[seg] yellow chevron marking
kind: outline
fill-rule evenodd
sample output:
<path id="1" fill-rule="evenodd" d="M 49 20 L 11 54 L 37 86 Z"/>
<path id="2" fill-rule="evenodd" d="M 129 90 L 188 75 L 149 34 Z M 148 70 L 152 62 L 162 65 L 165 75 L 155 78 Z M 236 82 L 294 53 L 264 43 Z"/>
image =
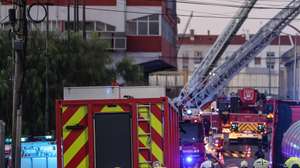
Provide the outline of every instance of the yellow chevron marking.
<path id="1" fill-rule="evenodd" d="M 151 125 L 154 130 L 162 137 L 163 137 L 163 129 L 162 124 L 158 118 L 157 120 L 157 117 L 151 113 Z"/>
<path id="2" fill-rule="evenodd" d="M 64 129 L 66 128 L 64 127 L 71 125 L 75 125 L 77 124 L 86 116 L 87 112 L 87 107 L 85 106 L 81 106 L 73 115 L 66 123 L 63 127 L 63 140 L 65 140 L 65 139 L 71 132 L 71 130 Z"/>
<path id="3" fill-rule="evenodd" d="M 108 112 L 106 113 L 113 112 L 124 112 L 124 110 L 121 106 L 117 105 L 115 106 L 109 106 L 105 105 L 101 110 L 101 112 Z"/>
<path id="4" fill-rule="evenodd" d="M 159 103 L 155 105 L 158 107 L 161 111 L 162 109 L 162 104 Z"/>
<path id="5" fill-rule="evenodd" d="M 67 107 L 68 106 L 63 106 L 62 109 L 62 113 L 64 113 L 66 111 Z"/>
<path id="6" fill-rule="evenodd" d="M 78 152 L 87 142 L 88 140 L 88 131 L 86 128 L 81 134 L 73 143 L 68 149 L 68 150 L 64 152 L 64 165 L 67 166 L 67 165 Z"/>
<path id="7" fill-rule="evenodd" d="M 88 154 L 80 163 L 77 167 L 78 168 L 88 168 L 89 166 L 89 159 Z"/>
<path id="8" fill-rule="evenodd" d="M 257 129 L 258 124 L 256 123 L 240 123 L 239 126 L 239 130 L 242 131 L 256 131 Z"/>
<path id="9" fill-rule="evenodd" d="M 162 124 L 158 118 L 152 113 L 150 115 L 151 126 L 162 138 L 163 136 L 163 129 Z M 145 119 L 149 119 L 147 112 L 148 112 L 148 108 L 139 108 L 139 113 L 141 117 Z"/>
<path id="10" fill-rule="evenodd" d="M 151 166 L 147 163 L 145 158 L 140 154 L 139 155 L 138 159 L 139 163 L 139 166 L 137 167 L 142 168 L 151 168 Z"/>
<path id="11" fill-rule="evenodd" d="M 161 148 L 160 150 L 160 147 L 153 141 L 152 140 L 151 145 L 152 153 L 158 160 L 159 161 L 162 163 L 164 163 L 163 156 L 163 152 Z M 148 138 L 147 136 L 142 136 L 144 137 L 139 137 L 139 141 L 146 147 L 149 147 Z M 138 130 L 139 134 L 145 134 L 145 133 L 139 126 Z"/>

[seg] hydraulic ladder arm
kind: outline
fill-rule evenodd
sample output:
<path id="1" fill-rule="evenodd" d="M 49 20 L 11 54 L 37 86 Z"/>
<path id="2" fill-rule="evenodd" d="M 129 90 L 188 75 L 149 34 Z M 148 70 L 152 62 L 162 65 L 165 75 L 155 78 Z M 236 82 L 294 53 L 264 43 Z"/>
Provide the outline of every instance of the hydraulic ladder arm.
<path id="1" fill-rule="evenodd" d="M 201 82 L 199 85 L 198 81 L 202 81 L 216 65 L 219 59 L 222 55 L 227 47 L 230 41 L 242 25 L 248 16 L 249 13 L 257 1 L 258 0 L 245 0 L 241 7 L 234 16 L 230 23 L 227 26 L 221 34 L 217 39 L 206 55 L 203 60 L 200 64 L 194 71 L 190 80 L 187 85 L 182 89 L 177 101 L 183 100 L 184 96 L 191 92 L 190 91 L 195 89 L 197 86 L 197 88 L 201 87 Z"/>
<path id="2" fill-rule="evenodd" d="M 188 96 L 188 98 L 183 100 L 182 104 L 187 107 L 194 106 L 201 107 L 206 103 L 210 101 L 225 87 L 226 87 L 230 80 L 244 68 L 250 61 L 254 59 L 256 55 L 262 51 L 266 46 L 272 42 L 272 40 L 280 35 L 280 33 L 289 23 L 299 15 L 300 11 L 300 0 L 294 0 L 285 7 L 274 17 L 260 29 L 256 35 L 255 35 L 248 41 L 232 54 L 232 56 L 221 65 L 212 71 L 213 75 L 209 75 L 207 81 L 203 87 L 196 89 L 192 90 Z M 202 81 L 195 81 L 196 84 Z"/>

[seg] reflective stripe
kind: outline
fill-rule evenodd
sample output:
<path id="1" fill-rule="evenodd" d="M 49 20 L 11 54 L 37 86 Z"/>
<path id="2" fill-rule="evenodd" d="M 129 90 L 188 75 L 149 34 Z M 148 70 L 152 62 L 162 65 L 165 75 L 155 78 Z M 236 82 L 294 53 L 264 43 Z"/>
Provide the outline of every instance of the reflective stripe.
<path id="1" fill-rule="evenodd" d="M 88 168 L 89 164 L 89 158 L 87 155 L 80 163 L 77 167 L 78 168 Z"/>
<path id="2" fill-rule="evenodd" d="M 74 125 L 78 124 L 87 114 L 87 107 L 85 106 L 83 106 L 79 108 L 74 114 L 66 123 L 63 127 L 63 140 L 65 140 L 67 136 L 71 133 L 71 130 L 67 130 L 65 127 L 67 126 Z"/>
<path id="3" fill-rule="evenodd" d="M 100 111 L 101 112 L 125 112 L 125 111 L 120 105 L 112 106 L 105 105 Z"/>
<path id="4" fill-rule="evenodd" d="M 81 134 L 73 143 L 66 152 L 65 150 L 64 153 L 64 165 L 67 166 L 68 164 L 72 159 L 87 142 L 88 140 L 88 131 L 86 128 Z"/>
<path id="5" fill-rule="evenodd" d="M 143 154 L 139 154 L 139 160 L 138 158 L 139 162 L 139 168 L 151 168 L 151 165 L 148 163 L 147 163 L 146 159 L 141 155 Z"/>

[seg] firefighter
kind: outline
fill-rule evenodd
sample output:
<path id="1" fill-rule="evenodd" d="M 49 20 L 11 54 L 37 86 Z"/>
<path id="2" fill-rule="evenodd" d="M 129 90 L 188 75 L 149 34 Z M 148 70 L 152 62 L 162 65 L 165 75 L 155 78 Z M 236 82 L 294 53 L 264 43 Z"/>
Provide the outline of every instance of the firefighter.
<path id="1" fill-rule="evenodd" d="M 205 161 L 201 164 L 200 168 L 214 168 L 214 164 L 213 163 L 211 160 L 211 156 L 210 155 L 206 155 L 205 157 Z"/>
<path id="2" fill-rule="evenodd" d="M 264 154 L 262 150 L 260 148 L 256 153 L 256 155 L 255 153 L 257 159 L 255 160 L 253 164 L 253 168 L 267 168 L 269 167 L 269 163 L 268 161 L 264 159 Z"/>
<path id="3" fill-rule="evenodd" d="M 289 168 L 300 168 L 300 159 L 296 157 L 292 157 L 288 159 L 285 163 L 286 167 Z"/>
<path id="4" fill-rule="evenodd" d="M 240 166 L 240 168 L 248 168 L 248 162 L 246 160 L 242 160 Z"/>

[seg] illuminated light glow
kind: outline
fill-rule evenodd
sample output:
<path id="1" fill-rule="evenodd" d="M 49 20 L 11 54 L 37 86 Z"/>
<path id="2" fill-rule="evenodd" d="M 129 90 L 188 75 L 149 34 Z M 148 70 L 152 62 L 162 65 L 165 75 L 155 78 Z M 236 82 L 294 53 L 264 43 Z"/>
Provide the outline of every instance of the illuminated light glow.
<path id="1" fill-rule="evenodd" d="M 193 159 L 191 156 L 187 156 L 185 160 L 186 160 L 187 163 L 192 163 Z"/>
<path id="2" fill-rule="evenodd" d="M 45 136 L 46 139 L 50 139 L 54 138 L 50 135 Z"/>
<path id="3" fill-rule="evenodd" d="M 188 115 L 191 115 L 192 114 L 192 110 L 190 109 L 188 109 L 187 112 Z"/>

